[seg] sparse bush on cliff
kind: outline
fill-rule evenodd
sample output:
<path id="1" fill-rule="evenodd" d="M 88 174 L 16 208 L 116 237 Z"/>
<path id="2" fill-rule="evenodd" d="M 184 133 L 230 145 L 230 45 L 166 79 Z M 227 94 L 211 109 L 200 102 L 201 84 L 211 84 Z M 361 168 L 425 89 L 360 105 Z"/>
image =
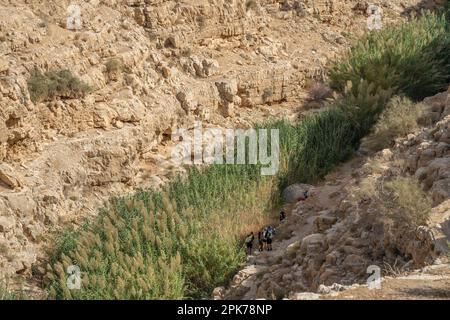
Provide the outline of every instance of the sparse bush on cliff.
<path id="1" fill-rule="evenodd" d="M 122 69 L 123 67 L 122 62 L 116 59 L 109 59 L 105 64 L 107 73 L 110 74 L 120 72 Z"/>
<path id="2" fill-rule="evenodd" d="M 13 295 L 9 292 L 7 288 L 0 284 L 0 300 L 13 300 Z"/>
<path id="3" fill-rule="evenodd" d="M 196 21 L 200 29 L 201 30 L 205 29 L 207 25 L 207 20 L 206 16 L 202 15 L 200 15 L 196 17 Z"/>
<path id="4" fill-rule="evenodd" d="M 333 92 L 330 87 L 326 84 L 317 82 L 318 83 L 314 83 L 309 87 L 308 98 L 311 101 L 321 101 L 331 97 L 331 96 Z"/>
<path id="5" fill-rule="evenodd" d="M 359 185 L 353 188 L 351 191 L 353 197 L 352 202 L 356 205 L 362 204 L 370 202 L 372 207 L 381 215 L 391 219 L 395 222 L 397 227 L 406 227 L 412 230 L 418 226 L 426 224 L 431 208 L 431 200 L 428 195 L 424 192 L 416 178 L 409 176 L 397 176 L 388 181 L 381 175 L 378 176 L 370 175 L 360 181 Z"/>
<path id="6" fill-rule="evenodd" d="M 404 223 L 411 227 L 415 227 L 426 224 L 432 205 L 431 207 L 432 202 L 428 195 L 423 191 L 418 181 L 413 177 L 397 177 L 397 178 L 386 183 L 386 188 L 389 194 L 388 199 L 390 200 L 385 202 L 387 214 L 393 218 L 396 222 L 400 224 Z"/>
<path id="7" fill-rule="evenodd" d="M 63 98 L 79 98 L 84 96 L 90 89 L 88 85 L 76 77 L 68 70 L 52 71 L 43 73 L 38 70 L 34 70 L 31 75 L 30 79 L 28 81 L 28 89 L 30 93 L 30 98 L 34 103 L 44 101 L 51 100 L 58 97 Z"/>
<path id="8" fill-rule="evenodd" d="M 251 10 L 256 10 L 258 8 L 258 4 L 257 4 L 256 0 L 247 0 L 245 4 L 246 10 L 246 11 Z"/>
<path id="9" fill-rule="evenodd" d="M 418 127 L 417 121 L 421 113 L 421 103 L 414 103 L 407 98 L 396 96 L 388 104 L 375 125 L 372 133 L 368 137 L 364 139 L 363 144 L 366 147 L 376 151 L 390 147 L 395 139 L 403 136 L 411 132 Z"/>

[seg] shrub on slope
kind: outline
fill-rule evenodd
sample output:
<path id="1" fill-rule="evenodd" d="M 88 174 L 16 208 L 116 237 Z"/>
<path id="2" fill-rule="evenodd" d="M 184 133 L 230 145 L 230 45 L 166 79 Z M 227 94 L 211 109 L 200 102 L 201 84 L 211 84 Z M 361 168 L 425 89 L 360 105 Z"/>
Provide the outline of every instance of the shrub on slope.
<path id="1" fill-rule="evenodd" d="M 70 98 L 78 98 L 83 96 L 91 89 L 88 85 L 75 76 L 68 70 L 51 71 L 43 73 L 35 69 L 32 73 L 30 78 L 27 82 L 31 100 L 35 103 L 53 99 L 57 97 Z"/>
<path id="2" fill-rule="evenodd" d="M 414 103 L 407 98 L 397 96 L 392 98 L 381 115 L 378 121 L 375 125 L 372 133 L 363 140 L 363 145 L 374 151 L 378 151 L 382 149 L 390 147 L 395 139 L 409 133 L 418 127 L 417 121 L 421 113 L 421 103 Z"/>

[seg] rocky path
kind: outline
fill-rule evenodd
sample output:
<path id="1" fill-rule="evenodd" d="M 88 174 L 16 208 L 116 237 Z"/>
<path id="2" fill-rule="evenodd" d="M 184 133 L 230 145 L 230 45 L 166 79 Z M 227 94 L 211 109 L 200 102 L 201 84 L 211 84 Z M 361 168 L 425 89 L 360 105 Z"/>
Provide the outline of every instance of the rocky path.
<path id="1" fill-rule="evenodd" d="M 351 173 L 355 166 L 359 164 L 363 159 L 357 157 L 340 166 L 334 171 L 328 175 L 324 181 L 320 183 L 311 190 L 311 195 L 306 201 L 286 206 L 285 210 L 288 214 L 285 222 L 277 227 L 272 251 L 254 252 L 254 254 L 248 257 L 246 266 L 241 270 L 237 274 L 234 278 L 229 290 L 224 296 L 228 299 L 252 299 L 256 297 L 259 280 L 263 279 L 268 271 L 275 271 L 276 267 L 290 251 L 292 247 L 293 249 L 305 236 L 315 233 L 317 217 L 330 209 L 336 208 L 341 200 L 341 191 L 349 184 L 352 179 Z"/>
<path id="2" fill-rule="evenodd" d="M 447 263 L 424 268 L 403 276 L 397 277 L 384 277 L 381 283 L 380 289 L 370 289 L 366 286 L 359 286 L 342 292 L 325 295 L 317 295 L 316 297 L 320 299 L 350 299 L 352 300 L 357 299 L 364 300 L 368 299 L 373 300 L 415 300 L 430 299 L 434 300 L 443 299 L 450 299 L 450 267 Z"/>
<path id="3" fill-rule="evenodd" d="M 448 250 L 447 244 L 449 240 L 449 203 L 445 202 L 434 208 L 430 215 L 428 227 L 432 229 L 435 237 L 435 244 L 444 254 L 431 265 L 417 270 L 401 271 L 394 268 L 389 270 L 382 266 L 381 288 L 377 289 L 368 288 L 364 280 L 368 277 L 363 274 L 356 278 L 343 278 L 344 273 L 334 278 L 333 285 L 323 285 L 322 279 L 312 287 L 303 280 L 308 278 L 310 270 L 321 270 L 322 274 L 326 274 L 327 270 L 315 265 L 315 259 L 322 261 L 329 259 L 331 255 L 327 253 L 326 258 L 321 258 L 323 234 L 331 234 L 325 230 L 337 229 L 343 226 L 343 219 L 336 215 L 336 209 L 342 206 L 342 200 L 347 200 L 348 195 L 358 178 L 358 170 L 368 159 L 362 156 L 357 156 L 334 170 L 320 183 L 313 187 L 311 194 L 307 201 L 294 204 L 284 208 L 288 215 L 287 221 L 277 227 L 272 251 L 257 252 L 247 258 L 247 263 L 236 275 L 228 288 L 216 288 L 213 294 L 213 299 L 277 299 L 286 298 L 298 300 L 315 299 L 450 299 L 450 266 L 446 258 Z M 346 244 L 351 241 L 356 243 L 352 237 L 341 233 L 342 238 L 329 245 L 341 246 L 347 258 L 336 263 L 341 270 L 353 268 L 357 265 L 348 264 L 348 258 L 361 257 L 362 253 L 353 254 L 358 250 Z M 299 260 L 299 254 L 306 249 L 313 259 Z M 375 251 L 375 246 L 369 244 L 368 251 Z M 362 273 L 366 271 L 364 266 Z"/>

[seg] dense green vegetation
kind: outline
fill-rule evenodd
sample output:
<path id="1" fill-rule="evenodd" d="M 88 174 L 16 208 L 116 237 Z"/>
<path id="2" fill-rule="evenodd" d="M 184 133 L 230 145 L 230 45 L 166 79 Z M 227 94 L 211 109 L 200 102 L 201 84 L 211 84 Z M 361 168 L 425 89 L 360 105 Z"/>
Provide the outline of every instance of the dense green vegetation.
<path id="1" fill-rule="evenodd" d="M 186 177 L 175 179 L 161 191 L 144 190 L 130 196 L 112 200 L 100 213 L 98 217 L 77 230 L 67 230 L 57 239 L 46 280 L 46 284 L 51 297 L 89 299 L 112 298 L 126 299 L 195 298 L 208 296 L 214 287 L 225 283 L 244 259 L 241 243 L 242 236 L 251 230 L 255 231 L 270 220 L 270 209 L 278 203 L 280 189 L 293 182 L 315 182 L 337 164 L 349 157 L 358 145 L 361 138 L 368 133 L 393 94 L 403 94 L 415 100 L 434 93 L 443 87 L 450 75 L 448 48 L 448 25 L 444 18 L 427 13 L 422 19 L 369 34 L 352 48 L 347 57 L 332 68 L 331 83 L 343 93 L 343 98 L 328 110 L 308 117 L 296 125 L 278 121 L 261 124 L 264 128 L 280 129 L 281 167 L 277 176 L 261 177 L 258 165 L 214 165 L 201 169 L 192 169 Z M 66 286 L 66 267 L 72 264 L 79 265 L 83 273 L 83 290 L 68 290 Z"/>
<path id="2" fill-rule="evenodd" d="M 389 89 L 396 93 L 402 93 L 415 100 L 431 95 L 444 88 L 449 81 L 450 57 L 450 41 L 449 24 L 445 16 L 426 12 L 421 18 L 417 19 L 384 29 L 380 32 L 369 33 L 355 44 L 346 57 L 334 65 L 330 73 L 331 84 L 342 91 L 349 80 L 355 85 L 362 79 L 383 89 Z"/>

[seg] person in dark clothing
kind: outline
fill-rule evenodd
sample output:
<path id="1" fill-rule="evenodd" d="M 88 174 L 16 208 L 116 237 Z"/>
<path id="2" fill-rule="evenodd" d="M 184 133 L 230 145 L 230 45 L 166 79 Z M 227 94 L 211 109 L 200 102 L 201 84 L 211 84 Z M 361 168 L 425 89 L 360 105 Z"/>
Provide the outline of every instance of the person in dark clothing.
<path id="1" fill-rule="evenodd" d="M 263 228 L 261 232 L 262 237 L 261 240 L 263 243 L 263 250 L 267 248 L 267 243 L 266 232 L 266 228 Z"/>
<path id="2" fill-rule="evenodd" d="M 245 242 L 247 249 L 247 254 L 250 255 L 252 254 L 252 251 L 254 239 L 254 233 L 252 232 L 246 237 Z"/>
<path id="3" fill-rule="evenodd" d="M 266 228 L 265 235 L 264 234 L 266 241 L 267 245 L 267 249 L 268 251 L 272 251 L 272 240 L 274 233 L 273 227 L 270 226 Z"/>
<path id="4" fill-rule="evenodd" d="M 258 233 L 258 249 L 261 253 L 264 249 L 263 233 L 264 232 L 260 231 Z"/>
<path id="5" fill-rule="evenodd" d="M 283 222 L 286 218 L 286 213 L 283 211 L 281 211 L 280 214 L 280 222 Z"/>
<path id="6" fill-rule="evenodd" d="M 305 190 L 302 195 L 302 196 L 299 197 L 298 201 L 305 201 L 309 196 L 309 191 L 307 190 Z"/>

